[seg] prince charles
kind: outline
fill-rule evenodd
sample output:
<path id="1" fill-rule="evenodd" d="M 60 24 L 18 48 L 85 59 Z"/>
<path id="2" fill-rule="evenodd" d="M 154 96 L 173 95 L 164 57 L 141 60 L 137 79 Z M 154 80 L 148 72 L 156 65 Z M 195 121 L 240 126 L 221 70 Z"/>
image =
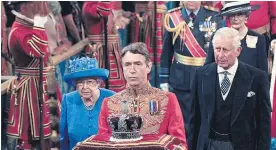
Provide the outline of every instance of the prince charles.
<path id="1" fill-rule="evenodd" d="M 269 150 L 270 142 L 270 117 L 271 107 L 269 97 L 269 86 L 268 77 L 265 72 L 239 61 L 237 58 L 242 50 L 240 45 L 239 32 L 233 29 L 225 27 L 218 30 L 215 34 L 212 42 L 214 46 L 215 63 L 204 66 L 197 70 L 195 77 L 193 91 L 194 101 L 194 121 L 195 127 L 193 132 L 194 138 L 193 145 L 193 149 L 202 150 Z"/>

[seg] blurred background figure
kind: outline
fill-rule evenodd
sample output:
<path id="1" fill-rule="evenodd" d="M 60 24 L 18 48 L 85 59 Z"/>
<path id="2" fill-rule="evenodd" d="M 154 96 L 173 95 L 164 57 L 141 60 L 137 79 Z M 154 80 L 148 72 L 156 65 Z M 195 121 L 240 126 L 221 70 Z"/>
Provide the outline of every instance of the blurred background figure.
<path id="1" fill-rule="evenodd" d="M 226 16 L 227 20 L 229 20 L 230 26 L 235 29 L 239 31 L 240 35 L 241 45 L 242 49 L 241 53 L 238 58 L 241 61 L 252 66 L 260 69 L 266 72 L 268 72 L 268 62 L 266 48 L 266 43 L 265 38 L 264 36 L 249 29 L 248 28 L 245 23 L 247 23 L 248 17 L 250 16 L 251 12 L 257 10 L 259 7 L 259 5 L 250 5 L 250 3 L 245 1 L 241 2 L 229 2 L 225 4 L 221 11 L 221 16 Z M 211 42 L 205 64 L 207 64 L 211 63 L 215 61 L 214 54 L 213 46 Z"/>

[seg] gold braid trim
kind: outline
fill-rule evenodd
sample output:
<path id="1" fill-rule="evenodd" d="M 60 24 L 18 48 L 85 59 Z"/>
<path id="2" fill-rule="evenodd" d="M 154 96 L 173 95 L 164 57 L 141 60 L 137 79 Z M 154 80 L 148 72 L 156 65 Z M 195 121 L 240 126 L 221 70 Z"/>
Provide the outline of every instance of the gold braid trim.
<path id="1" fill-rule="evenodd" d="M 180 34 L 184 35 L 186 30 L 185 27 L 187 25 L 185 21 L 181 22 L 173 27 L 170 26 L 170 12 L 166 14 L 164 20 L 164 27 L 165 27 L 167 31 L 172 32 L 173 32 L 173 40 L 172 44 L 175 44 L 175 42 L 177 38 L 179 35 Z M 183 39 L 184 41 L 184 37 L 182 37 Z"/>

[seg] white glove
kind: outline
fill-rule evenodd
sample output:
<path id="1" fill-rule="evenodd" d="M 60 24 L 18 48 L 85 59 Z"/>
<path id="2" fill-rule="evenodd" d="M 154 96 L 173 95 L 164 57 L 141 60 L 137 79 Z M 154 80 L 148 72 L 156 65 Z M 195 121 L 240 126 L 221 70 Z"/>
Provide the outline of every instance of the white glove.
<path id="1" fill-rule="evenodd" d="M 161 82 L 160 87 L 163 91 L 167 91 L 168 93 L 169 89 L 169 84 L 167 83 L 162 83 Z"/>
<path id="2" fill-rule="evenodd" d="M 40 16 L 36 16 L 38 15 L 34 16 L 34 25 L 35 27 L 39 27 L 44 28 L 45 26 L 46 21 L 47 23 L 47 17 L 49 16 L 43 16 L 45 17 Z"/>
<path id="3" fill-rule="evenodd" d="M 130 21 L 129 16 L 130 18 L 131 13 L 125 12 L 121 9 L 119 10 L 112 10 L 113 12 L 113 16 L 114 14 L 113 18 L 114 24 L 115 22 L 115 26 L 118 30 L 120 28 L 124 28 L 128 25 Z"/>
<path id="4" fill-rule="evenodd" d="M 112 10 L 114 17 L 115 18 L 119 16 L 122 16 L 123 14 L 123 10 L 121 9 L 119 10 Z"/>

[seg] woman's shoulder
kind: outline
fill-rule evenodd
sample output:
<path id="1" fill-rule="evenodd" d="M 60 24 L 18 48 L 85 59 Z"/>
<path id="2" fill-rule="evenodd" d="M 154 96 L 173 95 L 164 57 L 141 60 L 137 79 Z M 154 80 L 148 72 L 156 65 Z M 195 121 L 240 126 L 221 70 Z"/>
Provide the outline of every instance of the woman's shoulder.
<path id="1" fill-rule="evenodd" d="M 109 97 L 115 94 L 117 94 L 113 91 L 108 89 L 100 88 L 101 94 L 103 94 L 104 97 Z"/>
<path id="2" fill-rule="evenodd" d="M 72 102 L 79 98 L 80 96 L 78 92 L 79 91 L 74 91 L 67 93 L 63 95 L 63 99 L 61 100 L 66 100 L 68 102 Z"/>
<path id="3" fill-rule="evenodd" d="M 74 91 L 64 94 L 64 96 L 69 97 L 78 95 L 78 91 Z"/>
<path id="4" fill-rule="evenodd" d="M 248 35 L 260 37 L 264 37 L 264 35 L 258 33 L 250 29 L 248 29 Z"/>

